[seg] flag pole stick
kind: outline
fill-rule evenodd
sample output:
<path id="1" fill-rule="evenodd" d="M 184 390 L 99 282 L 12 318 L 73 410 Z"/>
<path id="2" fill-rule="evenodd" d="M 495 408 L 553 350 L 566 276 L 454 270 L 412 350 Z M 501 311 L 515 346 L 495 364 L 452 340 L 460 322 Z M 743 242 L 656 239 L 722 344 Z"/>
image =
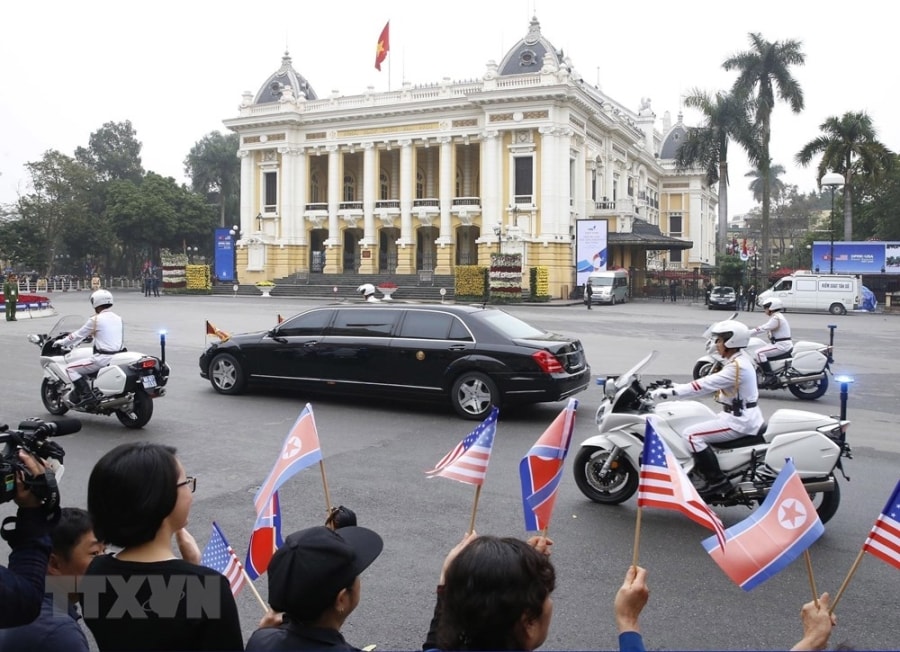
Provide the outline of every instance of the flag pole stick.
<path id="1" fill-rule="evenodd" d="M 326 503 L 326 517 L 331 514 L 332 509 L 332 505 L 329 491 L 327 483 L 326 474 L 323 460 L 319 460 L 319 464 L 323 485 L 324 492 Z"/>
<path id="2" fill-rule="evenodd" d="M 637 567 L 639 554 L 639 545 L 642 516 L 642 508 L 639 506 L 637 510 L 635 533 L 633 548 L 633 556 L 632 565 Z"/>
<path id="3" fill-rule="evenodd" d="M 263 599 L 254 585 L 252 580 L 246 571 L 243 565 L 238 562 L 240 566 L 241 570 L 247 584 L 248 584 L 254 595 L 261 605 L 265 613 L 271 610 L 267 603 Z"/>
<path id="4" fill-rule="evenodd" d="M 861 548 L 847 576 L 840 587 L 829 609 L 829 614 L 833 613 L 845 589 L 856 570 L 865 552 L 865 548 Z"/>
<path id="5" fill-rule="evenodd" d="M 811 559 L 808 549 L 804 550 L 804 554 L 807 570 L 814 603 L 817 610 L 819 607 L 818 593 L 812 568 Z"/>
<path id="6" fill-rule="evenodd" d="M 476 514 L 480 495 L 481 487 L 480 483 L 476 488 L 473 506 L 468 533 L 471 534 L 474 530 Z"/>

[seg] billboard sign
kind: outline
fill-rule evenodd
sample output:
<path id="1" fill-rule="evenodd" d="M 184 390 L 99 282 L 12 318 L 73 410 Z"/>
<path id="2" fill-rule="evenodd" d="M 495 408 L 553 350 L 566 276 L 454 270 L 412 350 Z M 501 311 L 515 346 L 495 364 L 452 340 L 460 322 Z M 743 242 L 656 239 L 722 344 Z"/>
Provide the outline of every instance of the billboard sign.
<path id="1" fill-rule="evenodd" d="M 816 241 L 813 245 L 812 254 L 812 268 L 822 273 L 863 274 L 869 275 L 878 274 L 900 274 L 900 242 L 871 241 L 851 242 L 842 241 L 833 243 Z"/>
<path id="2" fill-rule="evenodd" d="M 575 257 L 576 263 L 576 283 L 579 287 L 585 284 L 589 275 L 596 271 L 603 271 L 607 270 L 608 244 L 608 221 L 604 219 L 583 219 L 576 221 Z"/>
<path id="3" fill-rule="evenodd" d="M 214 234 L 214 270 L 216 280 L 220 282 L 227 282 L 235 281 L 235 245 L 234 238 L 227 228 L 216 228 Z"/>

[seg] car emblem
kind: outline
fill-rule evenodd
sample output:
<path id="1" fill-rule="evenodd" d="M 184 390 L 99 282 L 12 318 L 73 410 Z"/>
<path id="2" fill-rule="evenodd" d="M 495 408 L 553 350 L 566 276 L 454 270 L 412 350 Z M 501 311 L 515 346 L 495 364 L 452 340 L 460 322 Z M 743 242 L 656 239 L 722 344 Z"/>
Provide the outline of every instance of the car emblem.
<path id="1" fill-rule="evenodd" d="M 417 351 L 416 356 L 417 361 L 421 361 L 425 359 L 425 355 L 424 351 L 419 350 L 421 351 Z"/>

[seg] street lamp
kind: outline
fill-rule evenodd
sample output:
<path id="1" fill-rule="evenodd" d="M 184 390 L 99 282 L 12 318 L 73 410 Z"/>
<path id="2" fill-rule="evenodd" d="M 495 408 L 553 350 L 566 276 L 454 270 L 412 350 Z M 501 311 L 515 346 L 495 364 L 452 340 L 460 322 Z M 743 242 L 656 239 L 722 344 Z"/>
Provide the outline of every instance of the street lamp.
<path id="1" fill-rule="evenodd" d="M 830 270 L 829 274 L 834 274 L 834 198 L 836 187 L 844 185 L 844 179 L 842 175 L 835 172 L 831 172 L 824 174 L 821 180 L 821 185 L 830 188 L 831 194 L 830 236 L 829 266 Z"/>
<path id="2" fill-rule="evenodd" d="M 500 223 L 498 223 L 493 226 L 493 231 L 495 235 L 498 239 L 498 254 L 502 253 L 503 231 L 503 225 Z"/>
<path id="3" fill-rule="evenodd" d="M 238 274 L 237 251 L 237 243 L 241 235 L 241 230 L 239 225 L 235 224 L 229 231 L 232 240 L 233 260 L 233 281 L 236 286 L 238 283 Z"/>

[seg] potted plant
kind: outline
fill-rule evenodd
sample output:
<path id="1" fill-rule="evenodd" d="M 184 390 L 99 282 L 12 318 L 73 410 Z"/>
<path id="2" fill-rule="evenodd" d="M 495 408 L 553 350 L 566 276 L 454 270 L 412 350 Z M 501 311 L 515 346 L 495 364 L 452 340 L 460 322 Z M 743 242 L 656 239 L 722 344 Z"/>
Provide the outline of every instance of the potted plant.
<path id="1" fill-rule="evenodd" d="M 392 300 L 391 295 L 399 288 L 396 284 L 390 281 L 386 281 L 377 285 L 377 289 L 383 294 L 383 300 Z"/>
<path id="2" fill-rule="evenodd" d="M 264 297 L 271 297 L 271 292 L 275 287 L 275 283 L 271 281 L 266 280 L 255 283 L 257 287 Z"/>

